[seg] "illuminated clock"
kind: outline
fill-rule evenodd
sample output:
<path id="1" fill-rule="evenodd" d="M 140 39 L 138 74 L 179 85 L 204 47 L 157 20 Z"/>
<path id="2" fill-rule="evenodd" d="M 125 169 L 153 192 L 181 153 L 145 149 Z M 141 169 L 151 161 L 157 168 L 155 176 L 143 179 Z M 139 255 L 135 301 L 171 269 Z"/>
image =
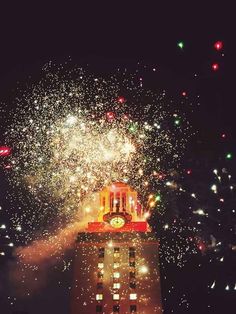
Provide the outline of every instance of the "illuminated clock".
<path id="1" fill-rule="evenodd" d="M 122 228 L 125 224 L 126 221 L 124 217 L 120 216 L 116 215 L 118 216 L 116 216 L 112 218 L 111 217 L 110 224 L 113 228 Z"/>

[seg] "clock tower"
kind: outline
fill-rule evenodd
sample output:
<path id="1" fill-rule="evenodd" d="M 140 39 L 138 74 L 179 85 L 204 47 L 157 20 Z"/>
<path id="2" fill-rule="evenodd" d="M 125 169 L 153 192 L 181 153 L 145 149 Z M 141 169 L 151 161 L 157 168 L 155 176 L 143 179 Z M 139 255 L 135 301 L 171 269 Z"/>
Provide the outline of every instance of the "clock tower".
<path id="1" fill-rule="evenodd" d="M 131 313 L 144 314 L 162 313 L 160 280 L 158 250 L 158 241 L 153 233 L 144 217 L 145 216 L 141 205 L 137 197 L 137 192 L 128 185 L 121 182 L 116 182 L 102 190 L 99 195 L 99 200 L 100 204 L 96 221 L 88 223 L 87 229 L 83 232 L 78 233 L 76 244 L 74 263 L 74 272 L 72 292 L 71 309 L 71 314 L 116 314 L 120 313 L 125 314 Z"/>

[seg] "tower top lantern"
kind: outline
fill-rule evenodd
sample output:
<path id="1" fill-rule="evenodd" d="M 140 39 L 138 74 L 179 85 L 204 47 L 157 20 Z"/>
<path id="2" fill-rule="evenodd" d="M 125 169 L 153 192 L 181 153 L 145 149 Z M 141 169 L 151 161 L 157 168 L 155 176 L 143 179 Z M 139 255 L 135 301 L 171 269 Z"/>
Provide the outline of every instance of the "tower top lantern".
<path id="1" fill-rule="evenodd" d="M 142 207 L 137 197 L 137 192 L 127 184 L 122 182 L 115 182 L 108 186 L 104 187 L 101 191 L 99 196 L 100 202 L 100 206 L 97 221 L 89 223 L 88 228 L 88 232 L 119 231 L 147 231 L 147 223 L 143 217 L 143 212 Z"/>

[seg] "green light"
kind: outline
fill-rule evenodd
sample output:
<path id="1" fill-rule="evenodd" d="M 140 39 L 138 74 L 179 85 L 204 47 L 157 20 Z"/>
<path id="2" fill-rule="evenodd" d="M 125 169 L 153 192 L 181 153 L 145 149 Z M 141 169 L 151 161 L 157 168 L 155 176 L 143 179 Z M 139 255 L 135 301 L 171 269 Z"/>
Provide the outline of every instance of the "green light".
<path id="1" fill-rule="evenodd" d="M 184 43 L 185 42 L 181 41 L 177 43 L 177 46 L 181 49 L 185 48 L 184 47 Z"/>
<path id="2" fill-rule="evenodd" d="M 129 131 L 133 133 L 137 131 L 137 125 L 134 123 L 130 125 L 129 130 Z"/>
<path id="3" fill-rule="evenodd" d="M 175 124 L 178 125 L 180 124 L 180 120 L 176 119 L 178 120 L 175 120 Z"/>
<path id="4" fill-rule="evenodd" d="M 131 132 L 135 131 L 135 128 L 131 126 L 130 129 Z"/>
<path id="5" fill-rule="evenodd" d="M 157 195 L 155 199 L 156 201 L 160 201 L 161 200 L 161 196 L 159 195 Z"/>
<path id="6" fill-rule="evenodd" d="M 232 154 L 231 153 L 227 153 L 226 157 L 227 159 L 231 159 L 232 158 Z"/>

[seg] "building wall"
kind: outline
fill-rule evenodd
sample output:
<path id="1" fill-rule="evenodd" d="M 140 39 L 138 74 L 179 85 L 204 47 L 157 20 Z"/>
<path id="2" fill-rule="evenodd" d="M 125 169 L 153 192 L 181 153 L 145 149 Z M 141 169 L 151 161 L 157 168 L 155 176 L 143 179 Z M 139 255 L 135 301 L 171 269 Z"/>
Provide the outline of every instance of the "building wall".
<path id="1" fill-rule="evenodd" d="M 158 243 L 152 233 L 96 233 L 91 234 L 85 233 L 79 233 L 76 245 L 74 264 L 74 281 L 72 291 L 71 314 L 116 313 L 126 314 L 131 313 L 145 314 L 162 313 L 159 266 L 158 255 Z M 119 296 L 119 300 L 113 300 Z M 113 278 L 119 275 L 119 278 Z M 103 300 L 95 300 L 99 298 Z M 116 284 L 120 284 L 120 287 Z"/>

